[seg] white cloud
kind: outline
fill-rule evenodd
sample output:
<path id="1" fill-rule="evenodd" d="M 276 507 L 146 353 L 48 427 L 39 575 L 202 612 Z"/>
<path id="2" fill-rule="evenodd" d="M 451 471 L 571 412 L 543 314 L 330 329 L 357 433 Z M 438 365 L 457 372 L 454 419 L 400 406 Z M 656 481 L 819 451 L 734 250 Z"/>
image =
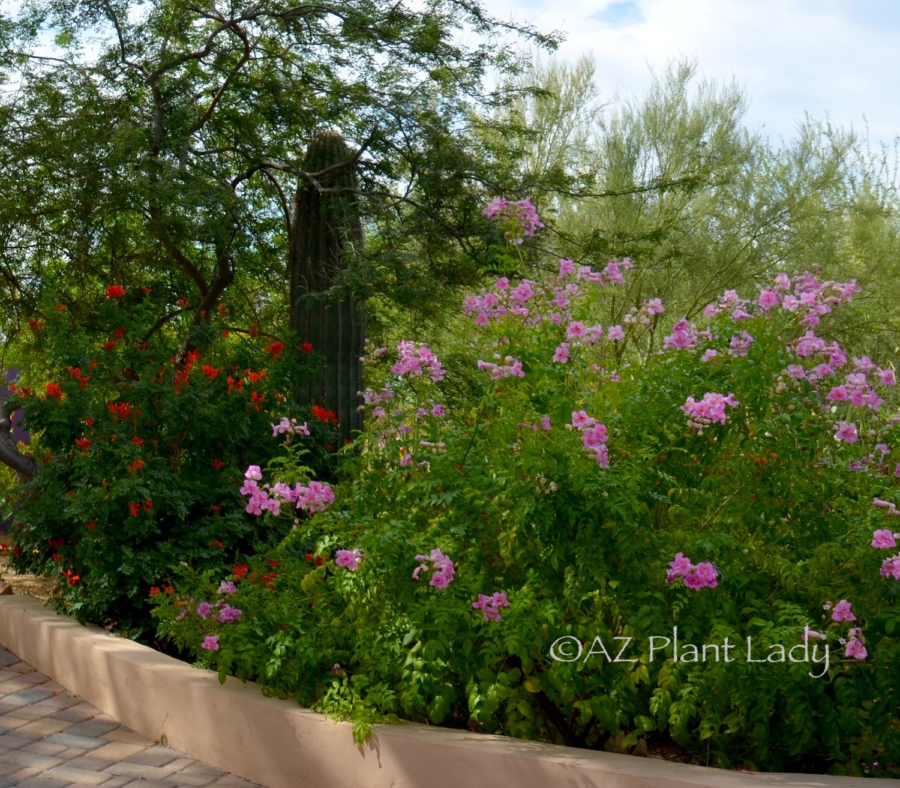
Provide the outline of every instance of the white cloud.
<path id="1" fill-rule="evenodd" d="M 702 76 L 728 81 L 733 77 L 746 88 L 751 102 L 747 120 L 755 128 L 764 126 L 769 136 L 790 138 L 806 112 L 821 120 L 827 113 L 836 124 L 861 130 L 866 116 L 873 140 L 891 142 L 900 132 L 900 87 L 896 54 L 900 40 L 900 5 L 888 0 L 731 0 L 565 0 L 486 0 L 486 7 L 501 18 L 514 17 L 546 31 L 561 29 L 568 34 L 559 54 L 571 59 L 591 50 L 597 63 L 597 79 L 606 98 L 618 92 L 641 95 L 650 83 L 649 66 L 660 69 L 667 60 L 681 56 L 697 57 Z"/>

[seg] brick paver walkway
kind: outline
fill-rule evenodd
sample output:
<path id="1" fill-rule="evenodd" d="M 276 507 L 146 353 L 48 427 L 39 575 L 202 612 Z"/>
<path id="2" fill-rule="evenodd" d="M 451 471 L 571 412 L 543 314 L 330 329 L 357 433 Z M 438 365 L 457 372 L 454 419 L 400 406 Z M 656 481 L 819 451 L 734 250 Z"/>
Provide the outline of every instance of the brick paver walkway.
<path id="1" fill-rule="evenodd" d="M 108 788 L 172 788 L 179 786 L 206 786 L 220 788 L 264 788 L 257 784 L 197 761 L 176 750 L 158 744 L 140 735 L 68 692 L 10 652 L 0 647 L 0 788 L 55 788 L 96 785 Z"/>

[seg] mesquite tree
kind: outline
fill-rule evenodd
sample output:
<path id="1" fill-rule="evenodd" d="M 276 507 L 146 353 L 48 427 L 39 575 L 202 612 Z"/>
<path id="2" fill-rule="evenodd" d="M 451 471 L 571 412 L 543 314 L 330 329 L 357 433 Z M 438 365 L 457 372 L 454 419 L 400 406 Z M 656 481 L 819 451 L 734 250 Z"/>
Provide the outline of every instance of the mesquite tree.
<path id="1" fill-rule="evenodd" d="M 291 195 L 300 179 L 310 200 L 328 202 L 335 190 L 355 195 L 361 214 L 391 216 L 398 238 L 428 238 L 432 281 L 456 280 L 456 259 L 471 252 L 487 165 L 469 133 L 475 106 L 489 107 L 501 98 L 484 87 L 486 68 L 514 69 L 522 60 L 499 36 L 513 30 L 541 46 L 555 43 L 530 29 L 498 23 L 469 0 L 436 0 L 425 10 L 403 0 L 342 0 L 323 4 L 282 0 L 191 3 L 174 0 L 23 0 L 14 19 L 0 10 L 0 176 L 7 187 L 0 202 L 0 336 L 17 351 L 6 357 L 25 366 L 41 361 L 29 349 L 28 318 L 44 320 L 40 307 L 50 293 L 86 331 L 96 324 L 94 306 L 109 283 L 123 284 L 131 294 L 143 286 L 164 297 L 154 332 L 190 313 L 195 327 L 186 335 L 178 357 L 182 365 L 193 347 L 193 335 L 221 308 L 227 308 L 231 331 L 285 337 L 289 328 L 286 277 L 293 230 Z M 297 158 L 326 129 L 338 129 L 349 145 L 343 159 L 320 168 L 314 156 L 305 163 Z M 10 440 L 8 414 L 0 413 L 0 459 L 28 477 L 35 469 Z M 334 180 L 341 168 L 359 168 L 356 187 Z"/>
<path id="2" fill-rule="evenodd" d="M 363 236 L 356 195 L 358 186 L 355 168 L 344 167 L 320 178 L 324 190 L 315 189 L 308 183 L 300 183 L 295 195 L 289 263 L 290 297 L 290 326 L 293 332 L 307 342 L 323 357 L 323 367 L 314 378 L 298 385 L 295 395 L 306 404 L 319 404 L 339 415 L 341 439 L 352 439 L 353 433 L 362 428 L 362 416 L 357 410 L 362 370 L 360 361 L 365 337 L 365 313 L 359 297 L 352 292 L 331 293 L 344 269 L 346 262 L 362 244 Z M 339 132 L 324 132 L 311 141 L 304 160 L 306 171 L 323 172 L 349 159 L 353 155 Z"/>

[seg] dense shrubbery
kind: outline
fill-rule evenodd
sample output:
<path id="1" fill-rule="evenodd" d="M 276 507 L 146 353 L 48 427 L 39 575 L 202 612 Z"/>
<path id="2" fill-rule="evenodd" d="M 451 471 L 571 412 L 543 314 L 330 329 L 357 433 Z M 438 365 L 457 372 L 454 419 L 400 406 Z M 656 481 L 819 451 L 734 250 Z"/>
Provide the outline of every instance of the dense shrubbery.
<path id="1" fill-rule="evenodd" d="M 151 586 L 168 588 L 171 568 L 183 560 L 198 568 L 232 566 L 237 556 L 274 543 L 286 535 L 290 522 L 264 524 L 240 511 L 239 481 L 249 461 L 266 461 L 272 453 L 270 422 L 285 414 L 301 416 L 287 405 L 291 376 L 304 373 L 282 343 L 271 338 L 230 335 L 218 320 L 192 329 L 193 347 L 182 364 L 175 363 L 180 341 L 188 332 L 190 315 L 175 316 L 159 330 L 151 330 L 160 309 L 151 292 L 127 294 L 121 286 L 111 286 L 99 307 L 89 331 L 72 320 L 64 307 L 46 306 L 49 321 L 31 320 L 37 350 L 46 360 L 15 388 L 34 439 L 31 450 L 42 466 L 31 484 L 24 488 L 13 531 L 15 569 L 57 576 L 60 586 L 57 603 L 79 619 L 114 625 L 135 636 L 148 617 L 147 599 Z M 328 465 L 326 445 L 336 439 L 333 425 L 311 417 L 308 447 L 317 446 L 312 462 L 322 471 Z M 313 356 L 304 354 L 301 366 L 311 367 Z"/>
<path id="2" fill-rule="evenodd" d="M 375 386 L 365 392 L 370 426 L 361 439 L 352 480 L 339 487 L 336 503 L 289 534 L 277 551 L 226 576 L 186 568 L 173 596 L 157 609 L 163 632 L 224 675 L 230 672 L 357 722 L 360 736 L 374 720 L 397 717 L 591 747 L 665 736 L 724 767 L 895 774 L 900 758 L 897 698 L 900 570 L 891 526 L 900 466 L 892 455 L 899 420 L 886 417 L 894 373 L 819 337 L 819 321 L 854 297 L 855 283 L 820 282 L 813 274 L 782 275 L 749 302 L 730 291 L 708 308 L 702 326 L 680 321 L 662 338 L 663 303 L 651 298 L 620 325 L 600 325 L 604 304 L 627 273 L 628 261 L 595 272 L 562 260 L 558 275 L 541 282 L 499 282 L 489 291 L 465 301 L 475 326 L 468 347 L 469 366 L 480 371 L 480 395 L 450 411 L 439 394 L 444 368 L 427 346 L 404 342 L 390 359 L 383 348 L 369 354 Z M 271 484 L 299 459 L 295 457 L 264 472 Z M 647 358 L 641 365 L 615 364 L 636 348 Z M 673 627 L 678 627 L 679 659 L 673 659 Z"/>

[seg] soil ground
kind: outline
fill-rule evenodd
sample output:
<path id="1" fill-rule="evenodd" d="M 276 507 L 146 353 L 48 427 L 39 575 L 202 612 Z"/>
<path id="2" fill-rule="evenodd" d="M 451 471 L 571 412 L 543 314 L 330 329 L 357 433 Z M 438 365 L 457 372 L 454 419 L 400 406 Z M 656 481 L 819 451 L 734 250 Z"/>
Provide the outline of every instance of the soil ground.
<path id="1" fill-rule="evenodd" d="M 0 594 L 8 586 L 12 589 L 12 593 L 20 595 L 30 595 L 44 602 L 50 598 L 55 586 L 54 581 L 49 578 L 15 573 L 8 567 L 10 555 L 8 550 L 0 549 Z"/>

